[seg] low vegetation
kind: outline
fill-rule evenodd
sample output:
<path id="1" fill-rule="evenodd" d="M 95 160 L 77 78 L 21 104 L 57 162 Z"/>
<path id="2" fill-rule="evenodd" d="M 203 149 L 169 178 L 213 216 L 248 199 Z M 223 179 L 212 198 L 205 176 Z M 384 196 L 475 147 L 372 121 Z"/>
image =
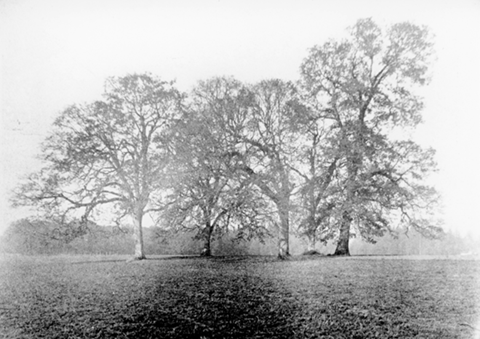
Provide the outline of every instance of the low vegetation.
<path id="1" fill-rule="evenodd" d="M 126 256 L 65 256 L 31 257 L 7 255 L 0 258 L 0 333 L 7 338 L 228 338 L 233 337 L 256 338 L 473 338 L 480 319 L 480 260 L 416 260 L 406 257 L 364 257 L 336 258 L 320 256 L 295 257 L 287 261 L 279 261 L 271 257 L 152 257 L 142 261 L 126 262 Z"/>
<path id="2" fill-rule="evenodd" d="M 11 224 L 4 234 L 0 238 L 0 253 L 32 255 L 61 255 L 70 254 L 79 255 L 131 254 L 131 249 L 134 245 L 133 230 L 127 227 L 121 228 L 91 225 L 87 233 L 66 242 L 62 239 L 56 239 L 51 230 L 54 225 L 47 223 L 33 222 L 27 219 L 22 219 Z M 457 255 L 465 253 L 476 253 L 480 247 L 480 237 L 475 237 L 471 235 L 460 235 L 448 232 L 440 239 L 425 239 L 417 231 L 398 228 L 396 238 L 388 234 L 378 239 L 375 244 L 369 243 L 359 238 L 353 238 L 350 242 L 350 252 L 354 255 Z M 194 255 L 200 254 L 204 245 L 202 239 L 195 238 L 196 232 L 170 232 L 163 230 L 159 227 L 145 227 L 143 231 L 144 245 L 147 256 L 154 255 L 167 255 L 171 254 Z M 228 255 L 272 255 L 276 253 L 277 242 L 274 236 L 266 236 L 262 238 L 245 239 L 239 238 L 239 233 L 231 232 L 227 234 L 216 234 L 212 237 L 211 248 L 212 254 L 217 256 Z M 290 254 L 297 255 L 307 252 L 308 247 L 308 239 L 297 234 L 290 234 Z M 335 250 L 335 241 L 331 241 L 326 244 L 317 244 L 315 250 L 323 254 L 333 254 Z"/>

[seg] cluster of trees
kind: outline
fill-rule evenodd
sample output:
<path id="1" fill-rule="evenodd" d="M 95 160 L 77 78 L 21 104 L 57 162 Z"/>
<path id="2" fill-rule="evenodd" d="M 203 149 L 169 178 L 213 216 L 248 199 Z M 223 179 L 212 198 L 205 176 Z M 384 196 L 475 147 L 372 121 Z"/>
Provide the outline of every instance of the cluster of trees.
<path id="1" fill-rule="evenodd" d="M 26 218 L 13 222 L 0 238 L 0 253 L 9 253 L 29 255 L 48 255 L 71 254 L 104 255 L 129 255 L 134 245 L 132 234 L 133 230 L 131 226 L 123 227 L 90 225 L 86 234 L 73 238 L 68 241 L 63 237 L 58 237 L 57 229 L 59 225 L 39 220 L 30 220 Z M 350 250 L 353 255 L 480 255 L 479 248 L 480 238 L 469 235 L 459 235 L 448 231 L 439 239 L 426 239 L 416 231 L 399 229 L 396 237 L 388 234 L 381 238 L 374 244 L 366 242 L 359 238 L 353 238 L 350 244 Z M 197 255 L 204 246 L 202 239 L 193 237 L 190 231 L 166 230 L 161 227 L 146 227 L 143 234 L 145 251 L 152 255 Z M 228 255 L 271 255 L 276 253 L 276 242 L 274 238 L 270 237 L 264 239 L 252 238 L 247 241 L 238 238 L 238 234 L 234 232 L 217 235 L 212 243 L 212 250 L 215 255 L 223 256 Z M 331 253 L 335 250 L 335 240 L 328 242 L 316 247 L 315 251 L 310 250 L 306 251 L 307 239 L 293 231 L 290 240 L 290 247 L 292 254 L 314 254 L 319 253 L 323 255 Z"/>
<path id="2" fill-rule="evenodd" d="M 42 220 L 33 220 L 25 218 L 14 221 L 0 238 L 0 252 L 30 255 L 75 254 L 116 254 L 123 255 L 131 253 L 131 249 L 134 245 L 133 236 L 133 228 L 128 226 L 120 228 L 116 226 L 101 226 L 90 224 L 86 233 L 82 235 L 68 238 L 58 232 L 63 227 L 54 223 Z M 192 239 L 191 233 L 175 232 L 166 232 L 156 227 L 149 227 L 144 229 L 144 245 L 147 253 L 160 255 L 169 254 L 192 254 L 199 253 L 202 245 L 201 241 Z"/>
<path id="3" fill-rule="evenodd" d="M 399 226 L 413 228 L 425 236 L 434 237 L 442 232 L 433 215 L 439 195 L 424 180 L 435 168 L 434 153 L 399 135 L 421 122 L 422 99 L 413 92 L 428 82 L 428 68 L 432 47 L 428 29 L 401 22 L 383 30 L 370 19 L 362 19 L 350 28 L 348 38 L 313 47 L 301 66 L 300 79 L 294 83 L 277 79 L 265 80 L 255 84 L 245 84 L 233 78 L 219 77 L 199 82 L 189 94 L 179 92 L 174 85 L 149 74 L 137 74 L 107 79 L 103 100 L 84 105 L 74 105 L 63 111 L 54 123 L 54 129 L 43 145 L 42 152 L 44 166 L 18 187 L 13 198 L 14 206 L 33 205 L 43 218 L 59 225 L 57 232 L 69 238 L 84 235 L 92 223 L 121 225 L 132 219 L 136 259 L 144 259 L 143 226 L 146 214 L 162 229 L 197 229 L 198 237 L 204 240 L 203 254 L 211 255 L 211 238 L 233 229 L 240 238 L 263 237 L 275 231 L 279 257 L 289 256 L 289 238 L 292 228 L 309 239 L 311 246 L 320 241 L 336 240 L 335 255 L 349 255 L 349 239 L 354 234 L 370 242 Z"/>
<path id="4" fill-rule="evenodd" d="M 480 237 L 475 238 L 470 235 L 462 235 L 453 233 L 450 231 L 446 231 L 441 238 L 435 239 L 425 239 L 419 232 L 402 230 L 397 236 L 393 236 L 387 235 L 381 238 L 374 244 L 356 240 L 353 240 L 351 246 L 353 252 L 357 254 L 370 255 L 439 255 L 443 256 L 454 255 L 454 256 L 461 255 L 467 257 L 478 256 L 480 253 L 478 250 L 480 242 Z"/>

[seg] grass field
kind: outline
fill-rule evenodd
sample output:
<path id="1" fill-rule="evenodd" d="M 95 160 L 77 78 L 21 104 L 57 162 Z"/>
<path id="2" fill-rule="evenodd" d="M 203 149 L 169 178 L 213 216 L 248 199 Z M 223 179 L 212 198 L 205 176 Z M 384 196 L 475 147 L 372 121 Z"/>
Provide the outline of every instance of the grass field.
<path id="1" fill-rule="evenodd" d="M 143 261 L 125 263 L 125 257 L 105 256 L 24 257 L 20 256 L 0 256 L 0 334 L 7 338 L 302 338 L 479 338 L 480 302 L 480 260 L 433 259 L 401 257 L 361 257 L 341 258 L 321 257 L 297 258 L 287 261 L 279 261 L 270 257 L 177 258 L 156 257 Z"/>

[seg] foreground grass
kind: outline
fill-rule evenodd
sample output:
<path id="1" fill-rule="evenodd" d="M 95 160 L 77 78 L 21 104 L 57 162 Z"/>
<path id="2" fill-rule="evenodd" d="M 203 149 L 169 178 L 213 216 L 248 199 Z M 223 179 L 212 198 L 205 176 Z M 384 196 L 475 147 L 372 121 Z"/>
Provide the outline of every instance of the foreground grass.
<path id="1" fill-rule="evenodd" d="M 0 337 L 15 338 L 227 338 L 235 337 L 254 338 L 475 338 L 475 327 L 480 326 L 480 261 L 468 260 L 413 260 L 402 258 L 322 258 L 296 259 L 283 262 L 264 257 L 202 258 L 154 258 L 145 261 L 126 263 L 124 257 L 54 257 L 36 258 L 9 256 L 0 260 Z"/>

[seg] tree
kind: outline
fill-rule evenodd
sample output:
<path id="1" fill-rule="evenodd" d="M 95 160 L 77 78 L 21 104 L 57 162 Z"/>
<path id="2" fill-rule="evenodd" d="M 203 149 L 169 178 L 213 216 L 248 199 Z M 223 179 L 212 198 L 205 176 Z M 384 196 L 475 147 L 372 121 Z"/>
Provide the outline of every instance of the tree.
<path id="1" fill-rule="evenodd" d="M 295 111 L 299 106 L 299 99 L 294 84 L 276 79 L 262 81 L 251 87 L 251 100 L 246 121 L 246 127 L 241 132 L 239 139 L 245 151 L 242 155 L 243 168 L 260 190 L 275 206 L 277 217 L 274 221 L 277 230 L 279 257 L 284 258 L 289 257 L 289 238 L 292 207 L 292 198 L 295 187 L 293 178 L 294 174 L 292 168 L 299 145 L 297 141 L 296 127 L 297 121 Z"/>
<path id="2" fill-rule="evenodd" d="M 35 206 L 49 217 L 72 227 L 85 227 L 90 219 L 112 219 L 118 224 L 127 216 L 131 217 L 134 225 L 135 259 L 145 259 L 142 231 L 143 218 L 146 213 L 158 211 L 160 207 L 154 205 L 151 198 L 154 193 L 162 189 L 164 182 L 164 170 L 167 163 L 167 155 L 169 126 L 177 114 L 182 97 L 172 84 L 146 74 L 108 79 L 105 86 L 104 99 L 85 105 L 74 105 L 63 111 L 54 123 L 54 130 L 43 145 L 42 156 L 44 167 L 37 173 L 32 174 L 27 181 L 16 190 L 14 205 L 28 205 Z"/>
<path id="3" fill-rule="evenodd" d="M 263 217 L 276 228 L 278 243 L 278 257 L 283 258 L 289 257 L 289 239 L 291 215 L 293 209 L 292 202 L 295 187 L 293 166 L 299 145 L 297 141 L 297 123 L 295 111 L 301 106 L 294 84 L 276 79 L 262 81 L 252 86 L 243 85 L 234 79 L 222 78 L 212 79 L 209 86 L 203 88 L 197 93 L 202 99 L 217 121 L 217 125 L 222 132 L 227 142 L 225 147 L 235 164 L 236 172 L 244 176 L 259 189 L 265 198 Z"/>
<path id="4" fill-rule="evenodd" d="M 58 225 L 40 220 L 31 220 L 24 218 L 11 223 L 0 239 L 1 246 L 5 252 L 27 254 L 41 254 L 48 253 L 63 244 L 64 242 L 59 239 Z M 61 240 L 64 240 L 63 236 Z"/>
<path id="5" fill-rule="evenodd" d="M 300 218 L 298 228 L 300 235 L 308 237 L 308 251 L 315 251 L 317 240 L 326 243 L 334 233 L 332 216 L 336 202 L 341 191 L 333 183 L 339 161 L 335 148 L 329 144 L 334 133 L 329 122 L 323 118 L 319 112 L 309 107 L 308 98 L 302 98 L 302 105 L 295 110 L 296 118 L 297 141 L 299 145 L 294 170 L 299 176 L 299 188 L 297 200 Z"/>
<path id="6" fill-rule="evenodd" d="M 441 229 L 419 214 L 421 210 L 431 212 L 438 198 L 434 189 L 422 183 L 427 175 L 434 170 L 433 151 L 422 149 L 412 141 L 396 140 L 388 135 L 401 128 L 416 126 L 421 120 L 422 101 L 413 91 L 428 82 L 427 72 L 432 53 L 432 45 L 427 29 L 408 23 L 398 23 L 383 31 L 370 19 L 361 19 L 352 27 L 348 39 L 338 42 L 330 41 L 321 46 L 314 46 L 301 66 L 302 84 L 304 90 L 309 96 L 317 113 L 330 122 L 330 127 L 336 135 L 332 142 L 336 149 L 338 159 L 336 184 L 343 188 L 341 203 L 336 205 L 334 214 L 339 225 L 338 243 L 335 255 L 348 255 L 352 224 L 356 225 L 361 236 L 370 241 L 392 228 L 393 220 L 413 227 L 427 235 L 434 236 Z"/>
<path id="7" fill-rule="evenodd" d="M 263 236 L 265 229 L 261 222 L 262 202 L 258 200 L 255 190 L 250 180 L 239 175 L 236 171 L 235 161 L 228 150 L 229 146 L 222 129 L 214 118 L 210 109 L 204 102 L 198 98 L 185 113 L 175 127 L 175 135 L 172 148 L 174 161 L 171 162 L 171 181 L 168 207 L 162 216 L 163 224 L 177 229 L 198 230 L 197 238 L 201 238 L 204 242 L 203 255 L 208 256 L 212 255 L 211 244 L 214 233 L 221 234 L 228 231 L 229 227 L 234 227 L 239 237 L 256 235 Z M 208 82 L 200 85 L 208 87 L 213 84 Z"/>
<path id="8" fill-rule="evenodd" d="M 209 124 L 212 128 L 211 132 L 222 147 L 219 151 L 233 169 L 238 183 L 248 183 L 247 195 L 242 195 L 241 211 L 249 211 L 242 216 L 256 227 L 262 222 L 275 225 L 278 231 L 279 256 L 283 258 L 289 255 L 288 241 L 289 231 L 290 200 L 292 189 L 288 159 L 294 139 L 288 132 L 292 108 L 295 106 L 290 104 L 295 95 L 294 85 L 277 80 L 265 81 L 253 86 L 247 86 L 232 78 L 214 78 L 205 82 L 201 82 L 194 91 L 193 99 L 203 112 L 208 112 Z M 257 199 L 256 190 L 268 199 L 262 201 Z M 271 211 L 273 206 L 275 213 Z"/>

